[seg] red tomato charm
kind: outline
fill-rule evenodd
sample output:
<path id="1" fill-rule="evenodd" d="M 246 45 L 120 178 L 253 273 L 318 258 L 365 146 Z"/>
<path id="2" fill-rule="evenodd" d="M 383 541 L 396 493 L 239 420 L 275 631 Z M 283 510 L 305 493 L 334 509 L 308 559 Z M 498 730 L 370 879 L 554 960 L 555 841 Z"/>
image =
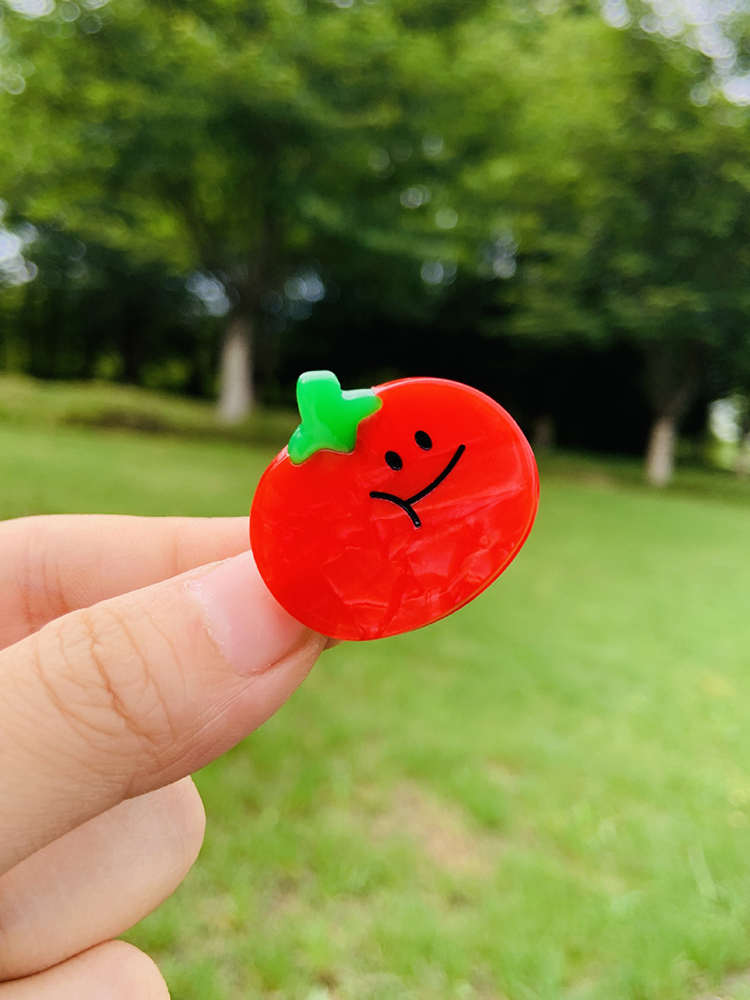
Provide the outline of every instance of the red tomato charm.
<path id="1" fill-rule="evenodd" d="M 500 405 L 476 389 L 452 381 L 424 377 L 403 379 L 367 389 L 344 393 L 331 372 L 309 372 L 300 377 L 297 391 L 302 423 L 262 476 L 252 505 L 250 527 L 251 544 L 258 568 L 273 596 L 299 621 L 328 637 L 352 640 L 372 639 L 404 632 L 435 622 L 468 603 L 496 579 L 517 554 L 530 531 L 538 505 L 538 474 L 532 450 L 516 423 Z"/>

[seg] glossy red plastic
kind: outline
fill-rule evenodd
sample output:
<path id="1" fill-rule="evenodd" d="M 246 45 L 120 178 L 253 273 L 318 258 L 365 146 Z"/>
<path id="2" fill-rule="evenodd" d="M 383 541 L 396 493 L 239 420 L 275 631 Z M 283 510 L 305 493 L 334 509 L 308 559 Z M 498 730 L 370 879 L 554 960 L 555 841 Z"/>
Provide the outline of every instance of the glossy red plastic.
<path id="1" fill-rule="evenodd" d="M 257 565 L 273 596 L 298 620 L 328 637 L 352 640 L 372 639 L 405 632 L 431 623 L 462 607 L 492 583 L 515 557 L 529 533 L 538 507 L 538 474 L 532 450 L 513 418 L 490 397 L 461 383 L 433 378 L 409 378 L 374 387 L 384 405 L 360 422 L 353 453 L 320 450 L 298 466 L 291 463 L 285 447 L 260 479 L 251 511 L 251 543 Z"/>

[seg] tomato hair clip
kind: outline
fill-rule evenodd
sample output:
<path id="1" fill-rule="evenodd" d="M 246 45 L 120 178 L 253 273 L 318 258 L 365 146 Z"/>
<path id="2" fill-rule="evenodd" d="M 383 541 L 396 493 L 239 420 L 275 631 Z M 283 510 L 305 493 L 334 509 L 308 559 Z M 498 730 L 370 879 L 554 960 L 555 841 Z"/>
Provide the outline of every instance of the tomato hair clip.
<path id="1" fill-rule="evenodd" d="M 251 509 L 250 538 L 255 560 L 267 587 L 282 606 L 300 622 L 331 638 L 354 640 L 374 639 L 409 631 L 441 619 L 462 607 L 488 587 L 514 559 L 530 532 L 538 508 L 539 480 L 533 452 L 516 422 L 499 404 L 478 390 L 454 381 L 426 377 L 406 378 L 361 390 L 343 391 L 332 371 L 302 373 L 296 387 L 301 423 L 261 477 Z"/>

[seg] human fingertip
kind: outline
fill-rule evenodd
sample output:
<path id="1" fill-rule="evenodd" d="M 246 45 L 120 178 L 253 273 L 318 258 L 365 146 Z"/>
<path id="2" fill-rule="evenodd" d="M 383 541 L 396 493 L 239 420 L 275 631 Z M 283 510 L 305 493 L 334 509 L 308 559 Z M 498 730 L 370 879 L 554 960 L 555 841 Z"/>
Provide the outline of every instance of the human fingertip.
<path id="1" fill-rule="evenodd" d="M 323 644 L 324 640 L 294 618 L 282 608 L 268 590 L 257 570 L 251 552 L 246 552 L 222 562 L 199 576 L 192 576 L 185 584 L 187 590 L 200 606 L 206 630 L 233 671 L 244 678 L 264 672 L 310 640 Z"/>
<path id="2" fill-rule="evenodd" d="M 134 946 L 119 939 L 100 946 L 95 951 L 103 949 L 100 964 L 102 983 L 115 981 L 116 987 L 112 993 L 113 1000 L 129 1000 L 136 997 L 140 1000 L 170 1000 L 169 989 L 157 965 L 151 957 Z"/>

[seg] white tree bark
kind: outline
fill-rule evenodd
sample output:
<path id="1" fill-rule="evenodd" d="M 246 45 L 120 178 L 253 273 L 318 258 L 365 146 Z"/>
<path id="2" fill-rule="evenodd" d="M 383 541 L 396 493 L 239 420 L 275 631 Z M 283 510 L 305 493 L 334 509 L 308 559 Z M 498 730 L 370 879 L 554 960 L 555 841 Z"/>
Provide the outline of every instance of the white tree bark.
<path id="1" fill-rule="evenodd" d="M 251 412 L 253 405 L 252 358 L 251 346 L 252 330 L 250 321 L 242 316 L 234 316 L 229 322 L 222 347 L 220 363 L 220 384 L 218 408 L 219 419 L 226 424 L 237 424 Z"/>
<path id="2" fill-rule="evenodd" d="M 656 419 L 652 425 L 649 437 L 646 456 L 646 479 L 651 485 L 662 487 L 668 484 L 672 477 L 674 466 L 674 459 L 676 439 L 676 419 L 671 415 L 662 415 Z"/>

